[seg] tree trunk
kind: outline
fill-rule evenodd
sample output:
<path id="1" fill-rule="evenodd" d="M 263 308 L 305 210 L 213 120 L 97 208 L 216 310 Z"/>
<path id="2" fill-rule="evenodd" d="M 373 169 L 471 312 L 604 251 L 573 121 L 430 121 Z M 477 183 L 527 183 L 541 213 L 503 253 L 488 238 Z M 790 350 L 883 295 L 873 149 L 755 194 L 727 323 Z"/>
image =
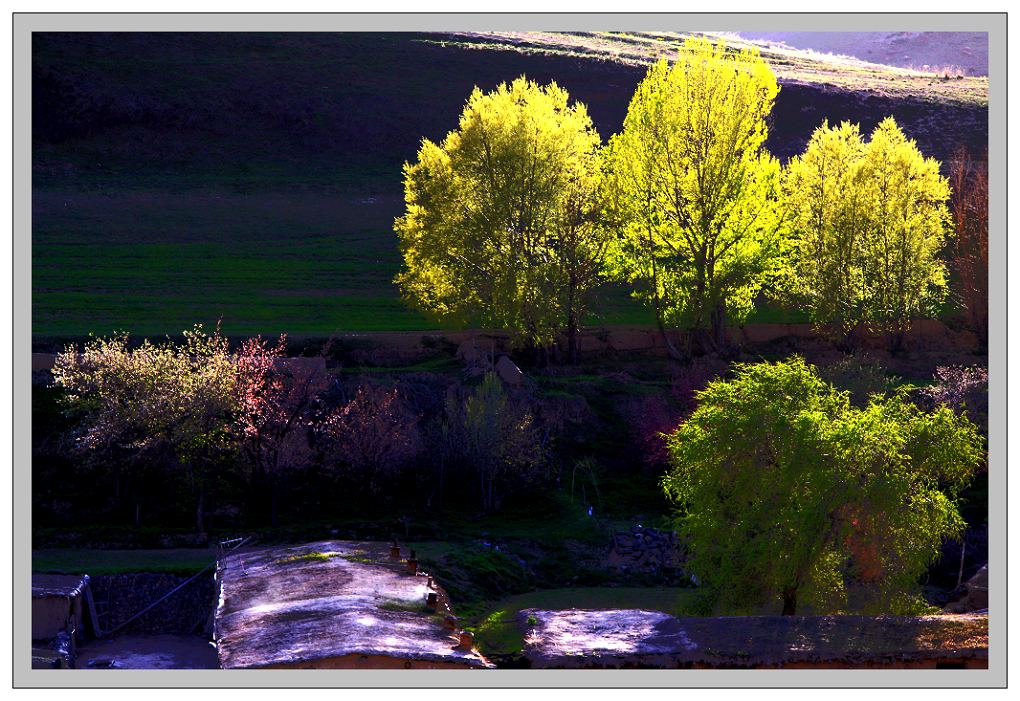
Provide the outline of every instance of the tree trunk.
<path id="1" fill-rule="evenodd" d="M 904 346 L 905 333 L 901 330 L 897 328 L 889 333 L 889 349 L 891 353 L 896 354 L 900 353 L 903 350 Z"/>
<path id="2" fill-rule="evenodd" d="M 481 477 L 482 481 L 482 512 L 485 514 L 490 514 L 494 512 L 495 494 L 495 479 L 494 475 L 483 472 Z"/>
<path id="3" fill-rule="evenodd" d="M 681 361 L 685 360 L 684 354 L 680 352 L 670 338 L 668 334 L 663 321 L 657 310 L 656 311 L 656 319 L 659 330 L 668 354 L 670 358 L 677 361 Z"/>
<path id="4" fill-rule="evenodd" d="M 568 317 L 567 338 L 567 352 L 568 362 L 572 365 L 576 365 L 578 361 L 578 345 L 577 341 L 578 331 L 576 320 L 572 312 Z"/>
<path id="5" fill-rule="evenodd" d="M 578 316 L 576 308 L 576 276 L 571 274 L 569 282 L 567 318 L 568 360 L 569 364 L 576 365 L 578 358 L 577 340 L 578 330 Z"/>
<path id="6" fill-rule="evenodd" d="M 652 265 L 652 290 L 653 304 L 657 323 L 668 354 L 671 359 L 678 361 L 682 361 L 685 359 L 683 355 L 675 346 L 668 336 L 662 316 L 661 303 L 659 295 L 657 265 L 655 260 L 654 243 L 651 226 L 648 227 L 648 237 L 649 253 Z M 650 194 L 647 202 L 651 202 Z"/>
<path id="7" fill-rule="evenodd" d="M 797 603 L 797 587 L 786 587 L 783 591 L 783 606 L 782 615 L 795 615 Z"/>
<path id="8" fill-rule="evenodd" d="M 852 328 L 847 331 L 841 331 L 834 326 L 832 334 L 834 338 L 836 348 L 844 354 L 853 355 L 862 345 L 864 330 L 861 323 L 857 323 Z"/>
<path id="9" fill-rule="evenodd" d="M 445 488 L 446 468 L 446 458 L 445 454 L 440 456 L 438 487 L 438 496 L 437 505 L 439 512 L 443 513 Z M 446 445 L 443 446 L 443 451 L 446 451 Z"/>
<path id="10" fill-rule="evenodd" d="M 711 317 L 712 335 L 712 341 L 717 351 L 725 348 L 727 344 L 726 339 L 725 314 L 725 306 L 721 301 L 714 306 Z"/>
<path id="11" fill-rule="evenodd" d="M 205 533 L 205 517 L 204 510 L 205 494 L 204 490 L 200 487 L 198 492 L 198 496 L 196 510 L 196 524 L 199 534 Z"/>

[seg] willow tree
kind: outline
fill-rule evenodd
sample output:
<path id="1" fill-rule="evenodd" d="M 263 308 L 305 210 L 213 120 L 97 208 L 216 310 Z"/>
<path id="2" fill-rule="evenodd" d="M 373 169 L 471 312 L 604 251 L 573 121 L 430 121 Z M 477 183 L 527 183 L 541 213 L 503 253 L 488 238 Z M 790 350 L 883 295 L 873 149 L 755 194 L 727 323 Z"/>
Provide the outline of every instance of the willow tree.
<path id="1" fill-rule="evenodd" d="M 820 380 L 815 369 L 797 357 L 786 361 L 736 366 L 733 379 L 713 381 L 699 396 L 695 413 L 668 438 L 671 466 L 662 484 L 679 509 L 679 524 L 691 551 L 687 567 L 696 576 L 706 612 L 748 615 L 771 611 L 794 615 L 808 604 L 818 614 L 843 612 L 855 608 L 874 613 L 909 614 L 924 608 L 918 580 L 938 558 L 944 538 L 959 538 L 965 526 L 956 499 L 983 461 L 984 441 L 971 422 L 944 405 L 928 413 L 918 408 L 902 390 L 887 397 L 874 395 L 864 409 L 852 406 L 847 395 Z"/>
<path id="2" fill-rule="evenodd" d="M 893 347 L 899 346 L 913 319 L 936 312 L 946 293 L 946 267 L 939 257 L 948 233 L 949 212 L 946 205 L 950 192 L 947 179 L 940 175 L 938 160 L 924 157 L 913 140 L 908 140 L 890 116 L 880 123 L 865 144 L 856 126 L 845 124 L 834 128 L 824 124 L 814 133 L 803 155 L 791 160 L 786 171 L 786 194 L 794 212 L 798 286 L 805 297 L 816 323 L 828 325 L 851 338 L 865 327 L 889 334 Z"/>
<path id="3" fill-rule="evenodd" d="M 704 339 L 710 328 L 709 346 L 724 344 L 726 319 L 741 320 L 752 310 L 754 300 L 781 262 L 782 221 L 779 192 L 780 165 L 764 148 L 768 132 L 766 121 L 779 89 L 774 73 L 755 50 L 728 52 L 725 46 L 700 39 L 687 41 L 677 63 L 661 61 L 652 66 L 631 100 L 622 132 L 613 137 L 608 147 L 606 183 L 613 215 L 622 231 L 609 263 L 616 276 L 635 285 L 635 294 L 650 303 L 671 356 L 682 355 L 670 339 L 666 327 L 688 328 Z"/>
<path id="4" fill-rule="evenodd" d="M 569 102 L 568 93 L 554 83 L 543 87 L 522 77 L 487 94 L 476 88 L 467 101 L 457 130 L 450 132 L 440 145 L 423 139 L 416 163 L 404 165 L 406 213 L 395 221 L 405 265 L 396 279 L 406 301 L 436 319 L 461 324 L 474 323 L 511 330 L 519 344 L 547 348 L 562 328 L 567 328 L 572 348 L 581 317 L 594 285 L 605 234 L 591 205 L 597 177 L 600 140 L 583 104 Z"/>

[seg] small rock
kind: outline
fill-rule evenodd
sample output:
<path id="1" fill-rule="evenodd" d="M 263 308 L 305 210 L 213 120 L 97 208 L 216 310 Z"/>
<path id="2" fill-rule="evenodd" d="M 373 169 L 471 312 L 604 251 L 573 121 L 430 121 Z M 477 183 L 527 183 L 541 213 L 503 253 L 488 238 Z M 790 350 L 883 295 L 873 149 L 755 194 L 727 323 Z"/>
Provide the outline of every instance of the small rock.
<path id="1" fill-rule="evenodd" d="M 496 372 L 502 381 L 510 385 L 520 385 L 523 381 L 523 373 L 509 357 L 504 355 L 500 357 L 496 364 L 495 368 Z"/>

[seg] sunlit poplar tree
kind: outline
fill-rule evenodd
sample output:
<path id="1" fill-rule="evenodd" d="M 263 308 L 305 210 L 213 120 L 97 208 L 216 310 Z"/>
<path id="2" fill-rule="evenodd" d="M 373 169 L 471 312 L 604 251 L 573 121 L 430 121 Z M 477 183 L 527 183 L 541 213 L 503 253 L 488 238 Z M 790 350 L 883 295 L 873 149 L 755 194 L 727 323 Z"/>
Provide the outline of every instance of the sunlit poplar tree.
<path id="1" fill-rule="evenodd" d="M 865 143 L 856 125 L 821 126 L 812 136 L 803 154 L 791 160 L 785 173 L 785 191 L 792 213 L 796 257 L 795 273 L 790 279 L 805 301 L 815 322 L 825 326 L 852 343 L 864 329 L 888 333 L 893 348 L 899 346 L 915 318 L 936 313 L 947 292 L 947 270 L 939 256 L 949 231 L 947 202 L 950 192 L 947 179 L 939 173 L 939 162 L 922 154 L 890 117 L 882 121 Z"/>
<path id="2" fill-rule="evenodd" d="M 404 165 L 406 213 L 395 222 L 405 266 L 396 279 L 406 301 L 435 319 L 463 325 L 471 323 L 511 330 L 519 345 L 548 348 L 560 330 L 567 329 L 572 349 L 598 275 L 606 232 L 599 224 L 595 198 L 600 141 L 583 104 L 570 103 L 568 93 L 554 83 L 543 87 L 522 77 L 489 93 L 476 88 L 467 101 L 458 127 L 439 144 L 423 139 L 416 163 Z"/>
<path id="3" fill-rule="evenodd" d="M 752 310 L 755 298 L 781 263 L 782 221 L 780 206 L 780 165 L 766 150 L 767 119 L 779 90 L 775 74 L 754 50 L 728 51 L 725 46 L 698 39 L 686 41 L 680 58 L 673 64 L 661 61 L 650 68 L 631 101 L 622 131 L 610 140 L 605 184 L 611 211 L 621 234 L 609 263 L 616 276 L 635 285 L 635 293 L 650 304 L 671 356 L 683 355 L 666 333 L 668 328 L 688 328 L 708 348 L 724 346 L 726 319 L 741 321 Z"/>

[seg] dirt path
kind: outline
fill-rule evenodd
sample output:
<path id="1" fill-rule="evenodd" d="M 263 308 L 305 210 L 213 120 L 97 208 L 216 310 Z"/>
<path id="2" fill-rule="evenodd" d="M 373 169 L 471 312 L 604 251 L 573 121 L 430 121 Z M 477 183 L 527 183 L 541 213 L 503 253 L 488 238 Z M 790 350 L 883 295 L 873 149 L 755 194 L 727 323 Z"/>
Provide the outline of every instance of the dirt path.
<path id="1" fill-rule="evenodd" d="M 219 667 L 215 650 L 209 640 L 199 636 L 165 635 L 127 635 L 92 641 L 79 648 L 75 665 L 80 669 L 214 669 Z"/>

